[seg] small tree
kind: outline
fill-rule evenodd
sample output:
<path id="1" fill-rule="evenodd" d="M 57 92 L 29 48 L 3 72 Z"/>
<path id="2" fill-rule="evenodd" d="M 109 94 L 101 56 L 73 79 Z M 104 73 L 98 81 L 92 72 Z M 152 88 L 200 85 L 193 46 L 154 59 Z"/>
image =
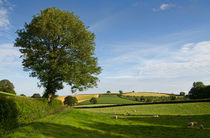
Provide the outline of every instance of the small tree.
<path id="1" fill-rule="evenodd" d="M 110 94 L 111 94 L 111 91 L 108 91 L 105 93 Z"/>
<path id="2" fill-rule="evenodd" d="M 120 95 L 124 94 L 123 93 L 123 91 L 121 90 L 119 90 Z"/>
<path id="3" fill-rule="evenodd" d="M 90 103 L 95 104 L 97 103 L 97 98 L 93 97 L 90 99 Z"/>
<path id="4" fill-rule="evenodd" d="M 5 79 L 3 80 L 1 80 L 0 83 L 0 91 L 6 92 L 9 93 L 16 94 L 14 88 L 14 86 L 9 80 Z"/>
<path id="5" fill-rule="evenodd" d="M 30 97 L 35 98 L 41 98 L 40 94 L 39 93 L 35 93 Z"/>
<path id="6" fill-rule="evenodd" d="M 185 92 L 180 92 L 180 96 L 185 96 Z"/>
<path id="7" fill-rule="evenodd" d="M 66 98 L 65 96 L 64 103 L 65 105 L 72 106 L 76 105 L 78 102 L 77 98 L 72 96 L 67 96 Z"/>
<path id="8" fill-rule="evenodd" d="M 145 97 L 143 96 L 141 96 L 140 99 L 141 102 L 144 102 L 145 101 Z"/>

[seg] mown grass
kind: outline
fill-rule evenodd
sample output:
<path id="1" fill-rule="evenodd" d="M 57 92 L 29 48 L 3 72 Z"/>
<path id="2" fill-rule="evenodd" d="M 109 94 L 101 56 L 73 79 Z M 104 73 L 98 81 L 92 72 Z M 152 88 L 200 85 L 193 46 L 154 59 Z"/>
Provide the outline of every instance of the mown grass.
<path id="1" fill-rule="evenodd" d="M 130 92 L 128 93 L 124 93 L 123 95 L 127 96 L 125 95 L 130 96 L 155 96 L 159 97 L 164 96 L 170 96 L 167 94 L 160 93 L 150 92 Z"/>
<path id="2" fill-rule="evenodd" d="M 124 99 L 121 98 L 116 95 L 102 95 L 104 96 L 99 96 L 101 97 L 97 98 L 97 104 L 125 104 L 138 103 L 138 102 L 130 100 Z M 82 102 L 78 105 L 86 105 L 91 104 L 89 100 Z"/>
<path id="3" fill-rule="evenodd" d="M 68 108 L 60 114 L 52 115 L 38 121 L 32 123 L 28 125 L 20 127 L 14 130 L 7 133 L 6 137 L 31 137 L 29 138 L 38 137 L 103 137 L 167 137 L 173 138 L 178 137 L 186 137 L 193 138 L 204 137 L 202 138 L 210 137 L 210 113 L 209 109 L 210 103 L 187 103 L 183 104 L 166 105 L 164 104 L 156 105 L 150 105 L 128 106 L 127 105 L 126 110 L 130 110 L 130 113 L 134 109 L 138 111 L 136 113 L 132 112 L 130 116 L 124 115 L 120 115 L 121 110 L 125 111 L 124 107 L 107 108 L 99 109 L 89 109 L 86 111 L 77 110 L 77 109 Z M 204 130 L 200 131 L 198 127 L 187 127 L 187 123 L 191 121 L 197 121 L 199 125 L 201 123 L 205 126 Z M 118 113 L 118 119 L 113 119 L 113 111 Z M 155 113 L 161 116 L 158 118 L 154 118 L 151 116 Z M 180 116 L 176 116 L 179 114 Z M 188 118 L 191 117 L 192 119 Z"/>

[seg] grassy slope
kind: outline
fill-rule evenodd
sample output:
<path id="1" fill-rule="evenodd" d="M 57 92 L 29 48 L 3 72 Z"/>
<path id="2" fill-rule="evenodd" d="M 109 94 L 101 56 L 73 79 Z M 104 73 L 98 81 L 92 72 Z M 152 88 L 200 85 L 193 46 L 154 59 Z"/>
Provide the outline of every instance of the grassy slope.
<path id="1" fill-rule="evenodd" d="M 150 92 L 131 92 L 129 93 L 125 93 L 122 95 L 135 96 L 160 96 L 158 97 L 163 96 L 170 96 L 167 94 L 158 93 Z"/>
<path id="2" fill-rule="evenodd" d="M 110 109 L 105 108 L 101 109 L 88 109 L 88 111 L 82 111 L 68 108 L 60 114 L 52 115 L 28 125 L 15 129 L 13 133 L 8 134 L 7 137 L 73 137 L 191 137 L 210 137 L 210 112 L 207 107 L 209 107 L 210 103 L 184 103 L 186 104 L 155 105 L 151 105 L 131 106 L 127 107 L 127 110 L 137 109 L 137 113 L 130 116 L 124 116 L 118 115 L 119 119 L 113 119 L 112 111 L 116 111 L 117 112 L 122 110 L 121 107 L 117 107 Z M 204 130 L 200 131 L 198 127 L 191 128 L 185 125 L 190 121 L 189 116 L 192 117 L 192 120 L 204 124 L 205 128 Z M 161 116 L 158 118 L 154 118 L 151 116 L 155 113 Z M 100 110 L 96 112 L 105 112 L 103 113 L 92 113 L 97 111 L 95 110 Z M 177 114 L 183 115 L 178 118 Z"/>
<path id="3" fill-rule="evenodd" d="M 125 104 L 134 103 L 138 103 L 135 101 L 124 99 L 123 99 L 115 95 L 108 95 L 106 96 L 102 96 L 97 99 L 97 104 Z M 85 105 L 92 104 L 88 101 L 90 100 L 82 102 L 81 101 L 80 105 Z"/>

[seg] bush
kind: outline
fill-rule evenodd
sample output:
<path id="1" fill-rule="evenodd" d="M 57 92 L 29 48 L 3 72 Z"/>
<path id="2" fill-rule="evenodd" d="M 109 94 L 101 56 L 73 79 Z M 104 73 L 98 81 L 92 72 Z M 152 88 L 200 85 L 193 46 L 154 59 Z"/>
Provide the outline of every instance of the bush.
<path id="1" fill-rule="evenodd" d="M 95 104 L 97 103 L 97 98 L 93 97 L 90 99 L 90 103 Z"/>
<path id="2" fill-rule="evenodd" d="M 73 106 L 77 104 L 78 102 L 77 98 L 72 96 L 67 96 L 66 98 L 65 96 L 64 103 L 66 105 Z"/>
<path id="3" fill-rule="evenodd" d="M 26 95 L 22 94 L 19 95 L 22 96 L 26 97 Z"/>
<path id="4" fill-rule="evenodd" d="M 30 97 L 35 98 L 41 98 L 40 94 L 39 93 L 35 93 Z"/>
<path id="5" fill-rule="evenodd" d="M 0 83 L 0 91 L 6 92 L 9 93 L 16 94 L 14 88 L 14 86 L 9 80 L 5 79 L 3 80 L 1 80 Z"/>
<path id="6" fill-rule="evenodd" d="M 57 110 L 62 106 L 62 102 L 58 100 L 53 100 L 49 105 L 47 99 L 35 99 L 24 97 L 18 96 L 0 96 L 0 128 L 7 129 L 11 129 L 19 125 L 20 124 L 29 123 L 35 120 L 45 116 L 56 111 Z"/>

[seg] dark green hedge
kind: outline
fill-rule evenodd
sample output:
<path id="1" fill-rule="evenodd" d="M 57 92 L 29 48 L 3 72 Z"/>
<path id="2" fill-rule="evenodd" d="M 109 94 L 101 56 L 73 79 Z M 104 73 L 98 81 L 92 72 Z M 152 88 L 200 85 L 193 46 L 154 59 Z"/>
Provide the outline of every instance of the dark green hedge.
<path id="1" fill-rule="evenodd" d="M 38 119 L 58 110 L 62 105 L 62 102 L 54 99 L 51 103 L 48 103 L 47 99 L 36 99 L 19 96 L 0 96 L 0 128 L 7 129 L 11 129 L 21 124 L 29 123 L 36 119 Z"/>

